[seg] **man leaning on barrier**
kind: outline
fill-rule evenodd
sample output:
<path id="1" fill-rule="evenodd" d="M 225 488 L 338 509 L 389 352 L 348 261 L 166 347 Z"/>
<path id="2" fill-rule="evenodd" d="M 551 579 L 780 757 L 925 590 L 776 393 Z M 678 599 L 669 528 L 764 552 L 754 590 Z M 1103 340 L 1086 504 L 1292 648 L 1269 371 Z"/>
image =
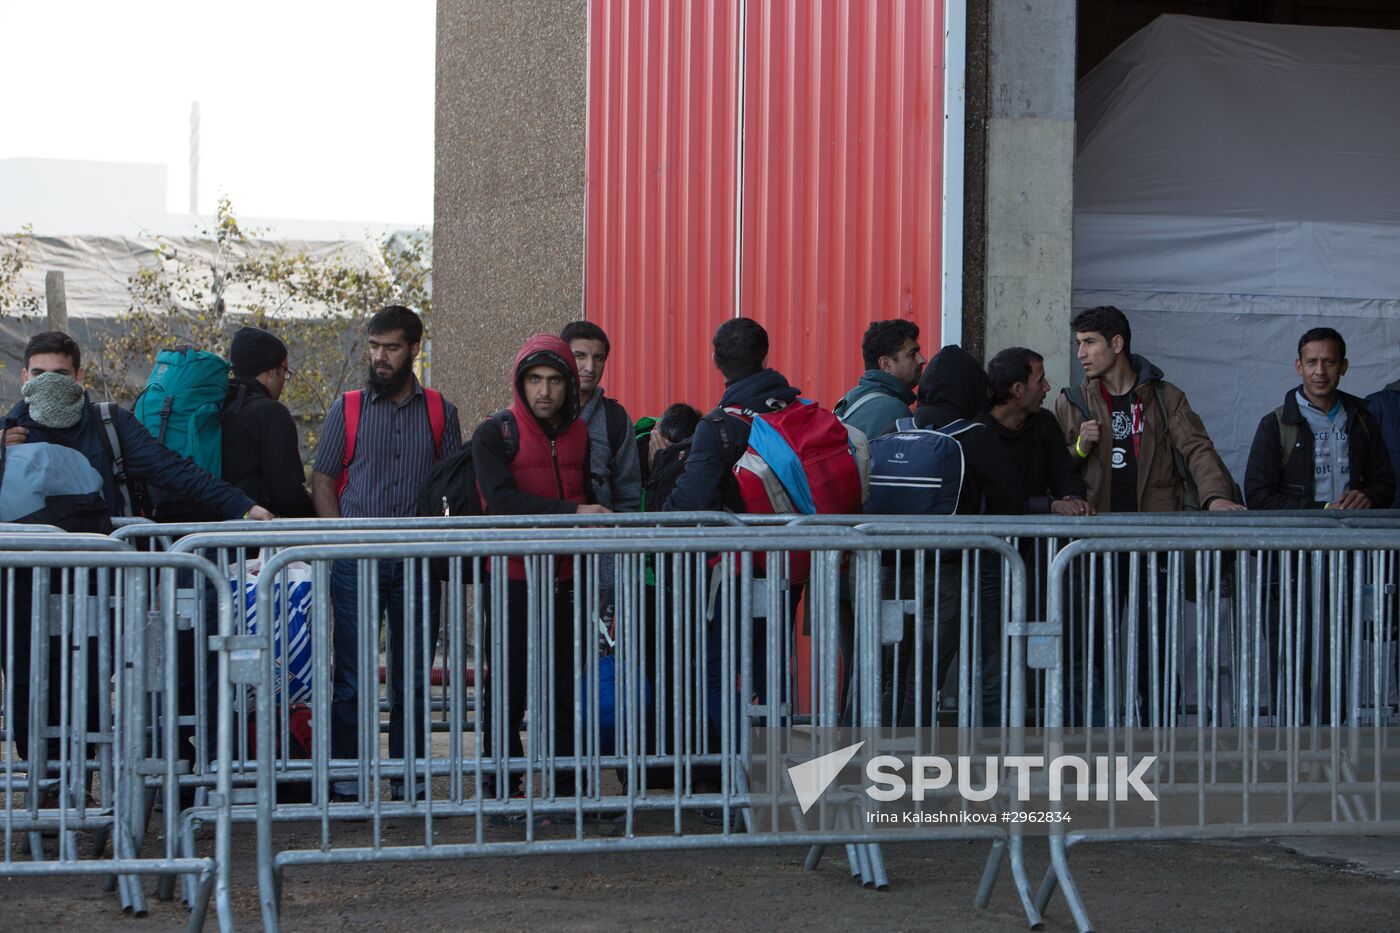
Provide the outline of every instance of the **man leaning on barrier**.
<path id="1" fill-rule="evenodd" d="M 571 348 L 557 337 L 539 334 L 527 341 L 516 357 L 513 375 L 513 406 L 482 421 L 471 438 L 473 465 L 486 514 L 515 515 L 608 513 L 608 507 L 590 503 L 594 493 L 589 470 L 589 430 L 580 416 L 578 374 Z M 547 580 L 529 579 L 523 558 L 508 560 L 504 622 L 507 688 L 505 716 L 489 707 L 490 687 L 477 692 L 483 699 L 485 754 L 508 753 L 512 758 L 525 755 L 519 731 L 525 712 L 529 682 L 528 655 L 529 610 L 532 585 L 553 587 L 553 703 L 554 755 L 573 755 L 574 640 L 573 635 L 574 599 L 573 560 L 565 557 L 555 559 L 554 572 Z M 573 769 L 559 770 L 555 790 L 565 796 L 573 793 Z M 488 620 L 482 652 L 483 661 L 490 666 L 496 626 Z M 532 709 L 530 727 L 537 734 L 545 730 L 550 712 Z M 488 777 L 483 795 L 495 796 L 499 787 Z M 500 749 L 497 728 L 504 728 L 506 740 Z M 544 595 L 536 590 L 534 601 L 543 606 Z M 535 660 L 542 678 L 545 660 Z"/>
<path id="2" fill-rule="evenodd" d="M 1081 312 L 1071 323 L 1085 377 L 1081 385 L 1062 390 L 1054 409 L 1068 450 L 1086 483 L 1088 503 L 1099 513 L 1174 512 L 1199 508 L 1217 512 L 1242 510 L 1235 487 L 1199 416 L 1193 411 L 1184 392 L 1164 378 L 1163 372 L 1144 357 L 1132 353 L 1131 327 L 1125 315 L 1113 306 L 1101 306 Z M 1139 621 L 1137 693 L 1145 711 L 1148 705 L 1149 614 L 1153 584 L 1143 583 L 1137 590 L 1137 617 Z M 1131 559 L 1116 558 L 1115 590 L 1122 602 L 1129 592 Z M 1166 561 L 1159 561 L 1155 584 L 1158 607 L 1166 607 Z M 1096 637 L 1094 667 L 1102 673 L 1104 635 Z M 1166 637 L 1167 625 L 1157 625 L 1159 643 Z"/>
<path id="3" fill-rule="evenodd" d="M 1310 329 L 1300 337 L 1295 368 L 1303 383 L 1285 393 L 1282 404 L 1261 418 L 1251 447 L 1245 479 L 1246 498 L 1252 508 L 1349 510 L 1388 506 L 1395 494 L 1396 480 L 1378 421 L 1362 398 L 1339 391 L 1340 380 L 1348 369 L 1345 340 L 1335 329 L 1324 327 Z M 1323 612 L 1309 623 L 1313 585 L 1303 563 L 1312 557 L 1300 554 L 1297 583 L 1302 588 L 1293 613 L 1300 628 L 1289 638 L 1303 637 L 1295 662 L 1299 689 L 1293 698 L 1291 722 L 1319 722 L 1331 719 L 1327 705 L 1331 684 L 1329 656 L 1335 656 L 1344 672 L 1347 667 L 1344 636 L 1338 644 L 1323 636 L 1333 615 L 1330 609 L 1334 596 L 1329 586 L 1317 596 Z M 1282 628 L 1281 579 L 1266 580 L 1267 616 L 1272 642 L 1277 646 Z M 1314 712 L 1314 697 L 1321 701 Z"/>
<path id="4" fill-rule="evenodd" d="M 460 451 L 462 442 L 457 410 L 438 393 L 421 385 L 412 368 L 422 343 L 422 324 L 417 314 L 402 306 L 389 306 L 374 315 L 367 327 L 370 361 L 365 389 L 349 392 L 332 404 L 323 427 L 313 467 L 313 498 L 319 517 L 406 517 L 416 515 L 418 493 L 434 464 Z M 358 561 L 336 561 L 331 572 L 331 594 L 334 616 L 331 739 L 333 758 L 349 760 L 378 750 L 358 748 L 360 636 L 378 639 L 380 619 L 361 619 L 358 601 Z M 419 606 L 417 619 L 405 620 L 405 590 L 423 590 L 417 581 L 407 579 L 403 560 L 385 559 L 376 562 L 379 606 L 388 621 L 387 669 L 390 698 L 389 756 L 404 757 L 404 717 L 406 646 L 421 644 L 422 625 L 427 624 L 430 655 L 413 663 L 415 695 L 421 695 L 423 677 L 437 639 L 439 594 L 435 586 L 428 607 Z M 362 790 L 356 781 L 338 781 L 332 791 L 337 798 L 356 798 Z M 413 724 L 416 748 L 424 752 L 421 716 Z M 391 796 L 402 799 L 402 781 L 391 782 Z M 367 696 L 377 726 L 376 698 Z"/>
<path id="5" fill-rule="evenodd" d="M 270 519 L 273 515 L 233 487 L 162 446 L 125 408 L 91 402 L 83 386 L 82 351 L 66 332 L 42 332 L 32 337 L 26 344 L 21 375 L 23 400 L 10 409 L 4 441 L 8 446 L 29 442 L 57 444 L 81 452 L 103 480 L 102 495 L 110 517 L 128 515 L 126 479 L 153 484 L 198 504 L 218 518 Z M 15 626 L 13 646 L 15 709 L 7 712 L 21 755 L 27 747 L 30 646 L 30 598 L 32 578 L 27 572 L 14 575 L 14 618 L 26 622 Z M 50 653 L 50 691 L 62 689 L 58 675 L 61 656 L 56 638 Z M 95 728 L 99 689 L 89 689 L 89 723 Z M 89 651 L 91 684 L 96 682 L 97 651 Z M 55 700 L 49 704 L 51 723 L 56 726 L 61 704 Z M 0 645 L 0 659 L 6 646 Z"/>

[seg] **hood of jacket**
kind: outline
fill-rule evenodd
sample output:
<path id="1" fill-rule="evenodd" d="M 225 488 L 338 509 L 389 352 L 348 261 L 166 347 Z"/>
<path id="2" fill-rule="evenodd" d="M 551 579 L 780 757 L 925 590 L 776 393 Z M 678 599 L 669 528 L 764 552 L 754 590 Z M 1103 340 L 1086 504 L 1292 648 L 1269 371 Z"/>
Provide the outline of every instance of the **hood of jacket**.
<path id="1" fill-rule="evenodd" d="M 522 413 L 528 412 L 533 414 L 523 394 L 523 381 L 526 371 L 537 366 L 548 366 L 563 374 L 566 384 L 566 399 L 563 411 L 563 419 L 557 427 L 551 428 L 543 422 L 539 424 L 548 431 L 558 433 L 567 429 L 580 414 L 579 398 L 580 394 L 576 364 L 568 345 L 557 336 L 548 334 L 536 334 L 527 340 L 518 353 L 515 362 L 513 385 L 515 402 Z"/>
<path id="2" fill-rule="evenodd" d="M 871 393 L 881 393 L 897 399 L 907 405 L 913 404 L 915 400 L 915 393 L 908 385 L 895 377 L 881 370 L 867 370 L 860 378 L 856 386 L 846 396 L 848 403 L 853 403 Z"/>
<path id="3" fill-rule="evenodd" d="M 974 419 L 986 409 L 990 388 L 990 380 L 977 360 L 958 345 L 949 345 L 938 351 L 926 365 L 918 386 L 918 413 L 921 423 L 942 425 L 958 419 Z"/>
<path id="4" fill-rule="evenodd" d="M 784 376 L 775 370 L 768 368 L 727 384 L 720 403 L 720 407 L 733 407 L 757 411 L 768 411 L 783 407 L 799 397 L 801 391 L 790 385 Z"/>

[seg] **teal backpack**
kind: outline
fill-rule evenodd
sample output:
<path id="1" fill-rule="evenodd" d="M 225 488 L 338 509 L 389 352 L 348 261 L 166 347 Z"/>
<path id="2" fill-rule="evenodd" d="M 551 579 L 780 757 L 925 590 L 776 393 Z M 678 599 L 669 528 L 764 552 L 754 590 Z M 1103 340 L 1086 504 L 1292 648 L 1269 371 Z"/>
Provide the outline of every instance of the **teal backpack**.
<path id="1" fill-rule="evenodd" d="M 222 475 L 222 422 L 225 400 L 228 392 L 230 363 L 219 355 L 187 346 L 160 350 L 145 387 L 133 407 L 136 418 L 162 444 L 172 451 L 193 461 L 204 470 L 217 477 Z"/>

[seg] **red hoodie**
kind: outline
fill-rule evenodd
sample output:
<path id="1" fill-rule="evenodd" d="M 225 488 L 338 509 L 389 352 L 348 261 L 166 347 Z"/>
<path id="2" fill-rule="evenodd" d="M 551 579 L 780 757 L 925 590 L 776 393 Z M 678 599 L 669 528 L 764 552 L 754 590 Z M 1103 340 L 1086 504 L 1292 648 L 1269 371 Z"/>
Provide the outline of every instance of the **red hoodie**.
<path id="1" fill-rule="evenodd" d="M 506 463 L 499 424 L 489 418 L 478 427 L 472 439 L 474 465 L 485 514 L 570 514 L 588 499 L 588 434 L 586 424 L 578 419 L 578 374 L 569 346 L 556 336 L 540 334 L 529 339 L 517 354 L 514 372 L 514 401 L 510 409 L 519 436 L 516 455 Z M 526 370 L 541 365 L 551 366 L 566 376 L 567 394 L 561 423 L 553 429 L 535 417 L 523 395 L 523 378 Z M 511 559 L 509 573 L 511 579 L 524 579 L 523 561 Z M 557 564 L 560 579 L 572 577 L 572 560 L 560 559 Z"/>

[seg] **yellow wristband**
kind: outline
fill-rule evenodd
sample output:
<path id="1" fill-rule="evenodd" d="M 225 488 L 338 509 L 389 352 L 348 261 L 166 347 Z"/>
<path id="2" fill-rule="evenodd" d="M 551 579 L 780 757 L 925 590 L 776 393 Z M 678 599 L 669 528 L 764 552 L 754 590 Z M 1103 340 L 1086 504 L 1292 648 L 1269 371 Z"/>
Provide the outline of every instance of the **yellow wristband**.
<path id="1" fill-rule="evenodd" d="M 1330 502 L 1326 502 L 1323 507 L 1323 510 L 1326 510 L 1330 509 Z"/>
<path id="2" fill-rule="evenodd" d="M 1077 436 L 1075 444 L 1075 452 L 1082 458 L 1087 458 L 1088 454 L 1083 449 L 1081 445 L 1081 438 Z"/>

